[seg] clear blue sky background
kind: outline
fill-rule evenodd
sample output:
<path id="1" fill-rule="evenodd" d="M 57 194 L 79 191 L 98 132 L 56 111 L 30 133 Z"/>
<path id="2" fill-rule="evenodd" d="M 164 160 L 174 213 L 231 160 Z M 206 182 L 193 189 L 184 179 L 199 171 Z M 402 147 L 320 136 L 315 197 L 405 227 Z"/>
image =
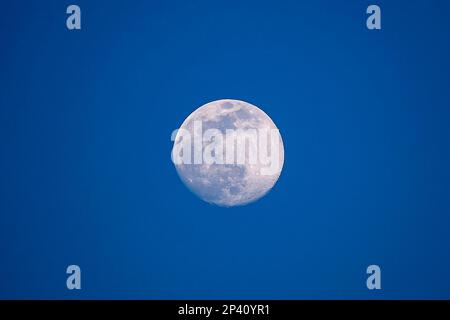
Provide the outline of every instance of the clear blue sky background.
<path id="1" fill-rule="evenodd" d="M 382 8 L 382 31 L 368 31 L 365 26 L 367 1 L 265 1 L 261 0 L 155 1 L 18 1 L 1 2 L 0 46 L 0 298 L 262 298 L 285 299 L 314 298 L 450 298 L 450 85 L 450 5 L 448 1 L 373 1 Z M 285 167 L 276 187 L 262 200 L 244 207 L 224 209 L 206 204 L 189 192 L 179 179 L 170 160 L 170 135 L 197 106 L 221 98 L 241 99 L 257 105 L 270 115 L 283 134 L 286 154 Z M 366 266 L 377 263 L 382 269 L 382 290 L 377 292 L 366 290 Z M 82 291 L 67 291 L 65 268 L 72 263 L 82 268 Z M 66 30 L 66 7 L 75 2 L 82 9 L 82 31 Z"/>

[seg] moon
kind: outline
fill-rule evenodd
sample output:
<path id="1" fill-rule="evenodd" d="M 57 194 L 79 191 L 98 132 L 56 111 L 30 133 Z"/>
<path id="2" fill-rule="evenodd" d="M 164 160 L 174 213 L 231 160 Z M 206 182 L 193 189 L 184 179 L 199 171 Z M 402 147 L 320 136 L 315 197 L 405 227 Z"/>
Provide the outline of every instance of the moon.
<path id="1" fill-rule="evenodd" d="M 213 129 L 216 134 L 221 134 L 226 138 L 216 137 L 213 141 L 225 141 L 230 131 L 234 131 L 236 140 L 246 139 L 245 132 L 271 132 L 272 136 L 268 138 L 267 156 L 263 162 L 260 150 L 264 151 L 260 144 L 255 144 L 255 140 L 244 140 L 245 152 L 238 147 L 233 149 L 223 142 L 225 158 L 229 156 L 225 153 L 232 151 L 233 163 L 216 161 L 215 163 L 204 161 L 200 163 L 175 163 L 175 167 L 180 178 L 189 189 L 201 199 L 211 204 L 226 207 L 240 206 L 251 203 L 263 197 L 273 188 L 281 173 L 284 162 L 284 148 L 282 139 L 278 129 L 270 117 L 258 107 L 244 101 L 229 99 L 224 99 L 210 102 L 198 108 L 187 117 L 176 134 L 172 151 L 172 160 L 177 151 L 176 146 L 183 140 L 190 142 L 196 138 L 203 138 L 196 130 L 196 123 L 201 123 L 203 132 Z M 194 152 L 195 143 L 181 153 L 188 159 L 192 159 Z M 200 153 L 205 152 L 213 140 L 200 142 Z M 269 168 L 268 158 L 278 166 L 273 170 L 262 171 Z M 218 156 L 220 149 L 214 149 L 211 156 Z M 181 136 L 181 131 L 190 136 L 190 140 Z M 239 152 L 243 162 L 236 161 L 239 157 Z M 259 135 L 257 141 L 261 141 L 263 135 Z"/>

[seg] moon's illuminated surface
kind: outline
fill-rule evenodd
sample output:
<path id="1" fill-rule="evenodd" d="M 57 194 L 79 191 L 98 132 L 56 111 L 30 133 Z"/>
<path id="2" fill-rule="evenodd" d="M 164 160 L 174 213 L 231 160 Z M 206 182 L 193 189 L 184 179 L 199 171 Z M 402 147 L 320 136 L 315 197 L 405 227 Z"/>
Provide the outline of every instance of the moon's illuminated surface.
<path id="1" fill-rule="evenodd" d="M 271 147 L 269 138 L 268 154 L 277 157 L 278 167 L 268 173 L 262 174 L 261 169 L 269 165 L 258 157 L 257 162 L 250 163 L 249 158 L 256 152 L 255 148 L 247 148 L 244 155 L 246 163 L 214 163 L 210 164 L 204 163 L 197 164 L 187 163 L 174 163 L 179 176 L 188 188 L 206 202 L 228 207 L 247 204 L 258 200 L 270 191 L 277 181 L 280 175 L 284 160 L 284 149 L 282 139 L 276 126 L 269 116 L 256 106 L 243 101 L 226 99 L 214 101 L 203 105 L 188 116 L 180 128 L 188 131 L 191 135 L 199 137 L 198 130 L 194 130 L 195 124 L 201 121 L 203 132 L 208 129 L 217 129 L 225 136 L 228 128 L 236 130 L 238 138 L 241 133 L 238 129 L 256 129 L 260 131 L 268 130 L 274 134 L 279 143 L 279 148 Z M 177 142 L 183 139 L 179 130 L 175 138 L 173 153 Z M 205 148 L 212 141 L 203 141 L 200 145 L 203 152 Z M 224 146 L 224 155 L 229 150 Z M 239 151 L 237 147 L 234 151 L 236 156 Z M 194 147 L 191 148 L 192 154 L 194 154 Z M 272 153 L 277 150 L 278 155 Z"/>

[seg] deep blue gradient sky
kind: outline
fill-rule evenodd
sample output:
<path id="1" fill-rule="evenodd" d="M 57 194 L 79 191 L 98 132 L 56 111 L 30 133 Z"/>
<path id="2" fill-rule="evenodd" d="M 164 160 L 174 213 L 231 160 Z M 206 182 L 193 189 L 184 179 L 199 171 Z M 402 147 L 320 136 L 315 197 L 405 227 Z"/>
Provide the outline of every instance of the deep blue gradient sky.
<path id="1" fill-rule="evenodd" d="M 449 1 L 290 1 L 235 0 L 175 1 L 18 1 L 1 1 L 0 49 L 0 298 L 121 298 L 125 299 L 266 298 L 278 299 L 349 298 L 450 298 L 450 18 Z M 241 99 L 258 106 L 271 116 L 283 135 L 286 154 L 284 170 L 275 188 L 266 197 L 248 206 L 227 209 L 213 206 L 199 200 L 182 184 L 170 160 L 170 135 L 197 106 L 221 98 Z M 367 5 L 375 3 L 382 7 L 382 31 L 368 31 L 365 26 Z M 382 290 L 377 292 L 366 290 L 366 266 L 377 263 L 382 269 Z M 82 291 L 67 291 L 65 268 L 72 263 L 82 268 Z M 82 31 L 66 30 L 66 7 L 75 2 L 82 9 Z"/>

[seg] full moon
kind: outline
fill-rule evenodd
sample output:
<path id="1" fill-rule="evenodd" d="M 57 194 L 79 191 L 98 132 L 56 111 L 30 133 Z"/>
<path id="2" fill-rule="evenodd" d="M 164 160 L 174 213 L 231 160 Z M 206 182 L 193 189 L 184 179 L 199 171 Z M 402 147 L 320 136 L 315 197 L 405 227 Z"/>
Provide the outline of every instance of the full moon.
<path id="1" fill-rule="evenodd" d="M 257 107 L 244 101 L 225 99 L 211 102 L 200 107 L 189 115 L 172 137 L 174 141 L 172 156 L 179 177 L 190 190 L 204 201 L 215 205 L 227 207 L 243 205 L 256 201 L 268 193 L 273 187 L 280 176 L 284 161 L 284 148 L 281 136 L 275 124 L 267 114 Z M 179 148 L 183 141 L 185 143 L 184 148 Z M 174 161 L 176 157 L 183 160 Z"/>

